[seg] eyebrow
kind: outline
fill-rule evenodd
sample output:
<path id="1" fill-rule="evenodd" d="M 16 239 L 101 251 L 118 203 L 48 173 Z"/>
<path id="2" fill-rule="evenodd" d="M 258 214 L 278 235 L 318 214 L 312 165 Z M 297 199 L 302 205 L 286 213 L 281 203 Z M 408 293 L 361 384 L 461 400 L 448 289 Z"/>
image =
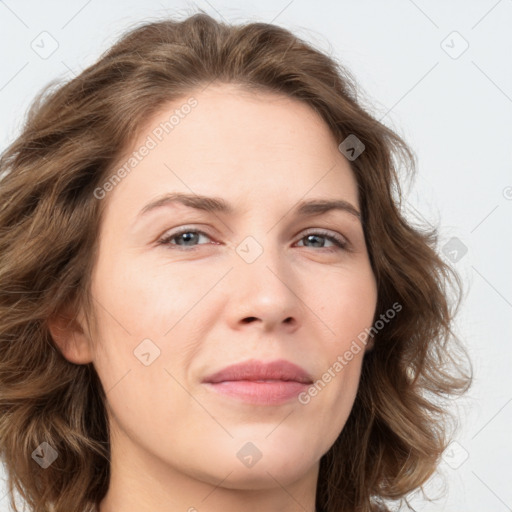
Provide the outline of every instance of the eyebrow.
<path id="1" fill-rule="evenodd" d="M 156 209 L 176 203 L 179 203 L 190 208 L 210 212 L 215 212 L 227 214 L 233 214 L 235 210 L 230 204 L 223 199 L 218 197 L 210 197 L 196 194 L 174 193 L 170 193 L 162 196 L 144 206 L 137 217 L 141 217 Z M 297 206 L 293 209 L 294 213 L 299 216 L 311 216 L 323 214 L 333 210 L 345 211 L 361 221 L 361 213 L 350 203 L 341 199 L 330 200 L 324 199 L 313 199 L 299 202 Z"/>

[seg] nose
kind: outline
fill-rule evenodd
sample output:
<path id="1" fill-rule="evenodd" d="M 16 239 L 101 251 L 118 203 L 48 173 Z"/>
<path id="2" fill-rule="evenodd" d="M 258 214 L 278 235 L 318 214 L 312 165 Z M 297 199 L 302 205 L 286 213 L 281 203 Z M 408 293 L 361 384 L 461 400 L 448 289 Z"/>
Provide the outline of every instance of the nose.
<path id="1" fill-rule="evenodd" d="M 230 284 L 231 290 L 229 302 L 229 314 L 228 319 L 231 328 L 237 330 L 251 328 L 258 329 L 267 332 L 278 330 L 290 333 L 299 327 L 300 319 L 304 317 L 304 304 L 300 297 L 300 284 L 291 267 L 276 250 L 265 247 L 261 255 L 252 264 L 245 261 L 236 254 L 235 268 L 230 274 Z"/>

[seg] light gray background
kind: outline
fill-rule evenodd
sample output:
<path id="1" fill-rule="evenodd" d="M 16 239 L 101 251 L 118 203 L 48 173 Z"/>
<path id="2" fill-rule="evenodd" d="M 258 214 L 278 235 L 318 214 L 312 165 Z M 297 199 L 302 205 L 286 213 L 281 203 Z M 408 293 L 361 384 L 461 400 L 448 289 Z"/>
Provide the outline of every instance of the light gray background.
<path id="1" fill-rule="evenodd" d="M 512 0 L 452 1 L 401 0 L 387 1 L 348 1 L 264 0 L 240 2 L 216 0 L 191 2 L 179 1 L 116 1 L 82 0 L 45 2 L 0 0 L 0 149 L 4 149 L 18 134 L 23 116 L 32 98 L 51 78 L 71 78 L 97 59 L 127 27 L 140 20 L 176 14 L 183 17 L 197 6 L 217 18 L 232 22 L 263 21 L 282 25 L 337 58 L 351 70 L 374 109 L 374 114 L 404 137 L 418 157 L 418 177 L 406 197 L 409 214 L 440 227 L 439 252 L 459 270 L 468 291 L 457 323 L 459 335 L 467 342 L 475 367 L 475 382 L 470 395 L 458 404 L 461 427 L 454 444 L 426 490 L 439 501 L 429 505 L 418 492 L 411 499 L 417 510 L 475 512 L 512 510 L 512 436 L 511 314 L 512 310 L 511 258 L 512 174 L 511 170 L 512 102 Z M 442 248 L 453 237 L 458 238 L 456 253 Z M 0 511 L 8 511 L 4 488 L 0 486 Z M 461 258 L 461 243 L 469 250 Z M 51 56 L 43 54 L 59 44 Z"/>

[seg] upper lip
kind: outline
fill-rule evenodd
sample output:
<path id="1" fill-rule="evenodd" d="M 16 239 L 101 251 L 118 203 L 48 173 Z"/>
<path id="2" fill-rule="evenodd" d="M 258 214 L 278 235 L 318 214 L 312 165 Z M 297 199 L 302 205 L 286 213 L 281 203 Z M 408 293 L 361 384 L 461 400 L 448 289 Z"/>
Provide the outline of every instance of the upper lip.
<path id="1" fill-rule="evenodd" d="M 213 383 L 217 383 L 225 381 L 231 381 L 248 380 L 252 381 L 261 380 L 271 380 L 294 381 L 308 384 L 312 383 L 312 378 L 305 369 L 289 361 L 282 359 L 266 362 L 256 360 L 252 359 L 244 362 L 228 366 L 219 371 L 204 378 L 202 382 Z"/>

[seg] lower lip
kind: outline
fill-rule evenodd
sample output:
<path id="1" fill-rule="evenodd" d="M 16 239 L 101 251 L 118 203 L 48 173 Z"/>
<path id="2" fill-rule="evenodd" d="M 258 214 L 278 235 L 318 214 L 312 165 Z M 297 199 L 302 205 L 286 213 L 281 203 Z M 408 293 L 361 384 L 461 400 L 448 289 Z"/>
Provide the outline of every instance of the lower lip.
<path id="1" fill-rule="evenodd" d="M 242 380 L 238 381 L 225 381 L 217 383 L 207 383 L 207 385 L 219 393 L 242 400 L 249 403 L 268 405 L 277 405 L 288 401 L 294 398 L 299 394 L 307 389 L 310 385 L 294 381 L 268 381 L 264 382 Z"/>

